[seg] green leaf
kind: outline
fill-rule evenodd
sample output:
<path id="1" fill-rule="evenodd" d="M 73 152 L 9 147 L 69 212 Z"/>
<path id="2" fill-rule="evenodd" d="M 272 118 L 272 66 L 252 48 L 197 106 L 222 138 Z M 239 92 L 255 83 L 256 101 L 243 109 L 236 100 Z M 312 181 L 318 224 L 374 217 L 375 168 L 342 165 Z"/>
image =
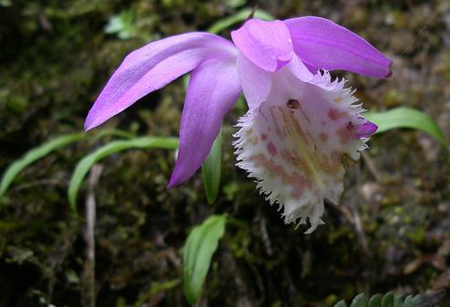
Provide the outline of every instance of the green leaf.
<path id="1" fill-rule="evenodd" d="M 207 31 L 211 33 L 217 34 L 221 31 L 239 22 L 246 21 L 252 12 L 252 9 L 246 8 L 228 17 L 219 20 L 210 27 Z M 256 10 L 254 17 L 264 20 L 271 20 L 276 19 L 266 12 L 262 10 Z"/>
<path id="2" fill-rule="evenodd" d="M 386 112 L 368 112 L 364 114 L 365 117 L 377 125 L 378 129 L 376 133 L 380 133 L 397 128 L 410 128 L 420 130 L 426 132 L 435 138 L 445 146 L 449 145 L 444 134 L 437 124 L 435 120 L 423 112 L 412 108 L 400 107 L 401 108 L 396 108 Z"/>
<path id="3" fill-rule="evenodd" d="M 95 141 L 103 137 L 104 136 L 116 136 L 121 138 L 130 139 L 137 137 L 132 133 L 118 129 L 104 129 L 106 130 L 101 130 L 91 138 L 90 139 L 91 141 Z"/>
<path id="4" fill-rule="evenodd" d="M 333 306 L 335 307 L 347 307 L 347 305 L 345 301 L 346 300 L 342 300 L 340 301 Z"/>
<path id="5" fill-rule="evenodd" d="M 402 307 L 403 305 L 403 299 L 402 301 L 403 296 L 401 295 L 395 295 L 394 298 L 394 307 Z"/>
<path id="6" fill-rule="evenodd" d="M 405 299 L 403 303 L 403 307 L 411 307 L 415 305 L 412 305 L 413 299 L 414 298 L 413 295 L 408 295 Z"/>
<path id="7" fill-rule="evenodd" d="M 382 294 L 374 294 L 370 299 L 368 305 L 368 307 L 381 307 Z"/>
<path id="8" fill-rule="evenodd" d="M 243 95 L 241 95 L 236 102 L 234 106 L 239 113 L 246 113 L 248 109 Z"/>
<path id="9" fill-rule="evenodd" d="M 420 294 L 415 296 L 411 295 L 407 296 L 404 303 L 404 307 L 417 307 L 423 303 L 423 298 Z"/>
<path id="10" fill-rule="evenodd" d="M 132 38 L 136 33 L 136 9 L 128 9 L 130 10 L 123 11 L 119 14 L 110 17 L 107 24 L 104 29 L 105 33 L 110 34 L 117 34 L 120 39 L 125 40 Z"/>
<path id="11" fill-rule="evenodd" d="M 366 301 L 364 293 L 360 293 L 362 294 L 358 294 L 353 300 L 350 307 L 366 307 Z"/>
<path id="12" fill-rule="evenodd" d="M 360 294 L 355 297 L 352 302 L 351 307 L 412 307 L 418 307 L 421 302 L 421 295 L 414 296 L 410 295 L 403 300 L 401 295 L 395 295 L 391 292 L 390 292 L 383 296 L 380 294 L 376 294 L 372 296 L 367 304 L 364 294 Z M 338 302 L 334 307 L 348 307 L 343 299 L 342 301 Z"/>
<path id="13" fill-rule="evenodd" d="M 160 292 L 167 291 L 168 291 L 176 287 L 180 284 L 181 280 L 179 279 L 175 279 L 164 282 L 153 281 L 150 286 L 150 287 L 147 291 L 140 295 L 139 296 L 138 300 L 134 303 L 133 307 L 149 306 L 146 304 L 156 295 Z M 129 306 L 124 304 L 124 307 Z M 116 306 L 117 307 L 117 303 Z"/>
<path id="14" fill-rule="evenodd" d="M 221 174 L 222 150 L 222 131 L 220 131 L 216 139 L 211 148 L 210 152 L 207 157 L 203 164 L 204 186 L 208 202 L 211 204 L 216 200 L 218 193 L 220 184 Z"/>
<path id="15" fill-rule="evenodd" d="M 392 292 L 388 292 L 382 299 L 381 307 L 393 307 L 394 303 L 394 294 Z"/>
<path id="16" fill-rule="evenodd" d="M 149 137 L 141 137 L 134 139 L 128 140 L 114 141 L 98 149 L 94 152 L 83 158 L 77 165 L 71 179 L 68 194 L 69 202 L 73 211 L 76 212 L 76 200 L 78 191 L 86 175 L 94 164 L 100 160 L 115 153 L 125 150 L 135 148 L 153 148 L 172 149 L 176 149 L 178 145 L 178 140 L 175 138 Z"/>
<path id="17" fill-rule="evenodd" d="M 209 269 L 212 256 L 218 246 L 218 242 L 224 234 L 227 215 L 213 215 L 208 218 L 200 225 L 195 227 L 191 232 L 188 237 L 184 250 L 183 265 L 184 263 L 184 289 L 186 297 L 192 306 L 199 298 L 205 278 Z"/>
<path id="18" fill-rule="evenodd" d="M 7 190 L 10 185 L 18 174 L 25 168 L 34 162 L 40 159 L 45 157 L 53 151 L 59 148 L 70 144 L 74 142 L 79 141 L 85 138 L 85 133 L 74 133 L 55 138 L 29 151 L 21 158 L 9 166 L 5 172 L 3 176 L 2 180 L 0 184 L 0 197 L 2 197 Z"/>

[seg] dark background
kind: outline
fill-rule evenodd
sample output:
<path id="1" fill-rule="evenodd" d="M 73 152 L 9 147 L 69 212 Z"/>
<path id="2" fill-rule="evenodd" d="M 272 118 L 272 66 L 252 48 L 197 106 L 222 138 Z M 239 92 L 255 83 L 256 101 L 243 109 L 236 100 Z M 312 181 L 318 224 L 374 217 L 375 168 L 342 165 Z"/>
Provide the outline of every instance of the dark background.
<path id="1" fill-rule="evenodd" d="M 97 306 L 187 306 L 182 287 L 181 249 L 190 230 L 212 213 L 227 213 L 238 222 L 228 224 L 226 233 L 213 260 L 200 306 L 331 306 L 339 299 L 350 299 L 361 291 L 369 294 L 393 290 L 401 294 L 432 292 L 450 285 L 450 160 L 448 152 L 438 142 L 421 132 L 397 130 L 373 137 L 366 156 L 348 170 L 346 188 L 339 207 L 327 206 L 323 225 L 310 235 L 285 225 L 276 209 L 270 207 L 243 172 L 235 167 L 231 134 L 236 130 L 233 125 L 242 113 L 235 109 L 225 118 L 223 175 L 219 199 L 212 206 L 206 202 L 201 173 L 181 186 L 171 190 L 165 189 L 174 161 L 173 152 L 158 150 L 133 150 L 116 154 L 101 161 L 102 174 L 94 189 L 97 202 L 95 292 Z M 218 20 L 252 4 L 242 0 L 210 1 L 165 0 L 108 1 L 94 0 L 49 1 L 0 0 L 0 171 L 32 148 L 56 136 L 82 130 L 84 118 L 105 82 L 127 53 L 151 40 L 189 31 L 205 30 Z M 85 224 L 71 216 L 66 194 L 71 174 L 78 161 L 98 147 L 111 141 L 111 135 L 100 139 L 83 141 L 54 152 L 23 171 L 0 202 L 0 306 L 87 306 L 90 299 L 87 280 Z M 393 77 L 385 81 L 349 74 L 337 74 L 347 77 L 367 109 L 380 111 L 399 106 L 417 107 L 436 119 L 448 138 L 450 132 L 450 1 L 423 1 L 294 0 L 288 1 L 260 1 L 259 7 L 280 19 L 304 15 L 316 15 L 328 18 L 362 35 L 394 61 Z M 164 89 L 148 96 L 106 124 L 140 135 L 176 136 L 185 91 L 179 80 Z M 85 184 L 79 196 L 79 211 L 83 212 L 88 191 Z M 229 30 L 220 33 L 229 39 Z M 450 306 L 445 300 L 440 306 Z M 116 31 L 110 26 L 118 23 Z"/>

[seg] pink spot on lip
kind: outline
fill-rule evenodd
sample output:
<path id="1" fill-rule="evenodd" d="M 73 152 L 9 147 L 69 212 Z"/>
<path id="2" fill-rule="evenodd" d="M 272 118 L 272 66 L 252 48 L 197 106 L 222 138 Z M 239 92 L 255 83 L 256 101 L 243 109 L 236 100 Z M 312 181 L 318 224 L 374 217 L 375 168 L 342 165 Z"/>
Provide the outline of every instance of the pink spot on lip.
<path id="1" fill-rule="evenodd" d="M 320 139 L 322 142 L 326 142 L 327 141 L 329 137 L 326 133 L 322 132 L 319 134 Z"/>
<path id="2" fill-rule="evenodd" d="M 336 135 L 340 137 L 340 142 L 341 144 L 345 144 L 349 142 L 353 135 L 352 128 L 351 129 L 348 125 L 342 127 L 338 130 L 336 131 Z"/>
<path id="3" fill-rule="evenodd" d="M 295 190 L 291 192 L 291 197 L 300 197 L 302 192 L 306 188 L 311 188 L 311 182 L 306 178 L 297 172 L 290 174 L 285 170 L 282 164 L 278 164 L 273 161 L 273 159 L 268 160 L 265 155 L 260 153 L 250 158 L 258 167 L 262 167 L 266 169 L 270 174 L 279 178 L 282 182 L 282 184 L 291 186 Z"/>
<path id="4" fill-rule="evenodd" d="M 275 146 L 272 141 L 270 141 L 267 146 L 267 149 L 269 153 L 273 156 L 277 155 L 277 150 Z"/>
<path id="5" fill-rule="evenodd" d="M 340 111 L 337 109 L 331 108 L 328 113 L 328 117 L 332 120 L 337 120 L 348 115 L 347 114 L 345 111 Z"/>
<path id="6" fill-rule="evenodd" d="M 264 133 L 261 135 L 261 139 L 264 141 L 268 139 L 268 135 Z"/>

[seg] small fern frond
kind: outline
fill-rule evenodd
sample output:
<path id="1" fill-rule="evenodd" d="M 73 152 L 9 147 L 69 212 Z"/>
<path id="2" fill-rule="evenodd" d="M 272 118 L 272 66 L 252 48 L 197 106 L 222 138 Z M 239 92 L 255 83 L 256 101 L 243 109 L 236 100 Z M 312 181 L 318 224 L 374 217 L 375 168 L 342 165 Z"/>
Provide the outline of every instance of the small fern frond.
<path id="1" fill-rule="evenodd" d="M 391 292 L 384 295 L 376 294 L 370 297 L 368 301 L 363 293 L 357 295 L 349 306 L 346 304 L 345 300 L 339 301 L 334 307 L 419 307 L 419 306 L 423 298 L 419 295 L 414 296 L 410 295 L 404 298 L 402 295 L 395 295 Z"/>

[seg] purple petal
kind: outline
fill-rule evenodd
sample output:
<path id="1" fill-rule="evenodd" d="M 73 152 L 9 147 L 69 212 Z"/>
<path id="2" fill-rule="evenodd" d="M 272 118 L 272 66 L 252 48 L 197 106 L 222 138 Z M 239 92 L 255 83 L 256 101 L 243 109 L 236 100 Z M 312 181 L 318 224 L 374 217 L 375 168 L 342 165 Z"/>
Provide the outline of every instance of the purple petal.
<path id="1" fill-rule="evenodd" d="M 369 121 L 368 121 L 362 125 L 358 126 L 356 129 L 356 136 L 359 138 L 367 138 L 374 134 L 378 128 L 378 126 L 373 123 Z"/>
<path id="2" fill-rule="evenodd" d="M 216 57 L 228 57 L 237 53 L 231 42 L 212 34 L 196 32 L 174 36 L 151 43 L 129 54 L 112 76 L 102 91 L 89 112 L 85 124 L 85 130 L 94 128 L 127 108 L 141 98 L 150 93 L 163 87 L 182 75 L 196 68 L 202 61 Z"/>
<path id="3" fill-rule="evenodd" d="M 286 78 L 292 75 L 294 77 L 304 82 L 308 82 L 314 78 L 314 76 L 301 60 L 294 54 L 290 62 L 286 65 L 278 72 L 274 74 L 263 70 L 254 64 L 239 52 L 237 62 L 238 70 L 242 88 L 249 108 L 251 110 L 255 110 L 265 101 L 266 101 L 273 87 L 277 82 L 286 83 Z M 291 73 L 286 73 L 288 71 Z"/>
<path id="4" fill-rule="evenodd" d="M 258 107 L 264 101 L 265 101 L 270 92 L 272 85 L 272 80 L 271 73 L 261 69 L 250 61 L 241 53 L 239 53 L 237 63 L 238 71 L 241 84 L 249 109 L 254 109 Z"/>
<path id="5" fill-rule="evenodd" d="M 290 61 L 293 53 L 293 47 L 288 28 L 282 21 L 264 21 L 256 19 L 250 19 L 238 30 L 231 32 L 232 39 L 237 48 L 252 62 L 260 68 L 271 72 L 275 72 Z"/>
<path id="6" fill-rule="evenodd" d="M 291 61 L 287 66 L 286 64 L 286 69 L 290 71 L 294 77 L 295 76 L 298 79 L 303 82 L 311 82 L 314 77 L 314 76 L 317 71 L 313 72 L 311 71 L 311 67 L 309 67 L 300 59 L 299 59 L 297 55 L 294 55 Z"/>
<path id="7" fill-rule="evenodd" d="M 178 156 L 168 187 L 170 188 L 183 182 L 191 177 L 199 168 L 207 157 L 213 143 L 219 132 L 223 117 L 233 105 L 241 93 L 241 89 L 236 67 L 233 60 L 219 60 L 213 59 L 202 64 L 192 72 L 187 93 L 180 126 L 180 142 Z"/>
<path id="8" fill-rule="evenodd" d="M 289 29 L 293 42 L 295 53 L 311 68 L 320 68 L 328 70 L 345 70 L 363 75 L 377 77 L 386 77 L 390 76 L 391 72 L 392 61 L 386 57 L 364 39 L 347 29 L 334 23 L 330 20 L 318 17 L 301 17 L 285 20 L 284 22 Z"/>

